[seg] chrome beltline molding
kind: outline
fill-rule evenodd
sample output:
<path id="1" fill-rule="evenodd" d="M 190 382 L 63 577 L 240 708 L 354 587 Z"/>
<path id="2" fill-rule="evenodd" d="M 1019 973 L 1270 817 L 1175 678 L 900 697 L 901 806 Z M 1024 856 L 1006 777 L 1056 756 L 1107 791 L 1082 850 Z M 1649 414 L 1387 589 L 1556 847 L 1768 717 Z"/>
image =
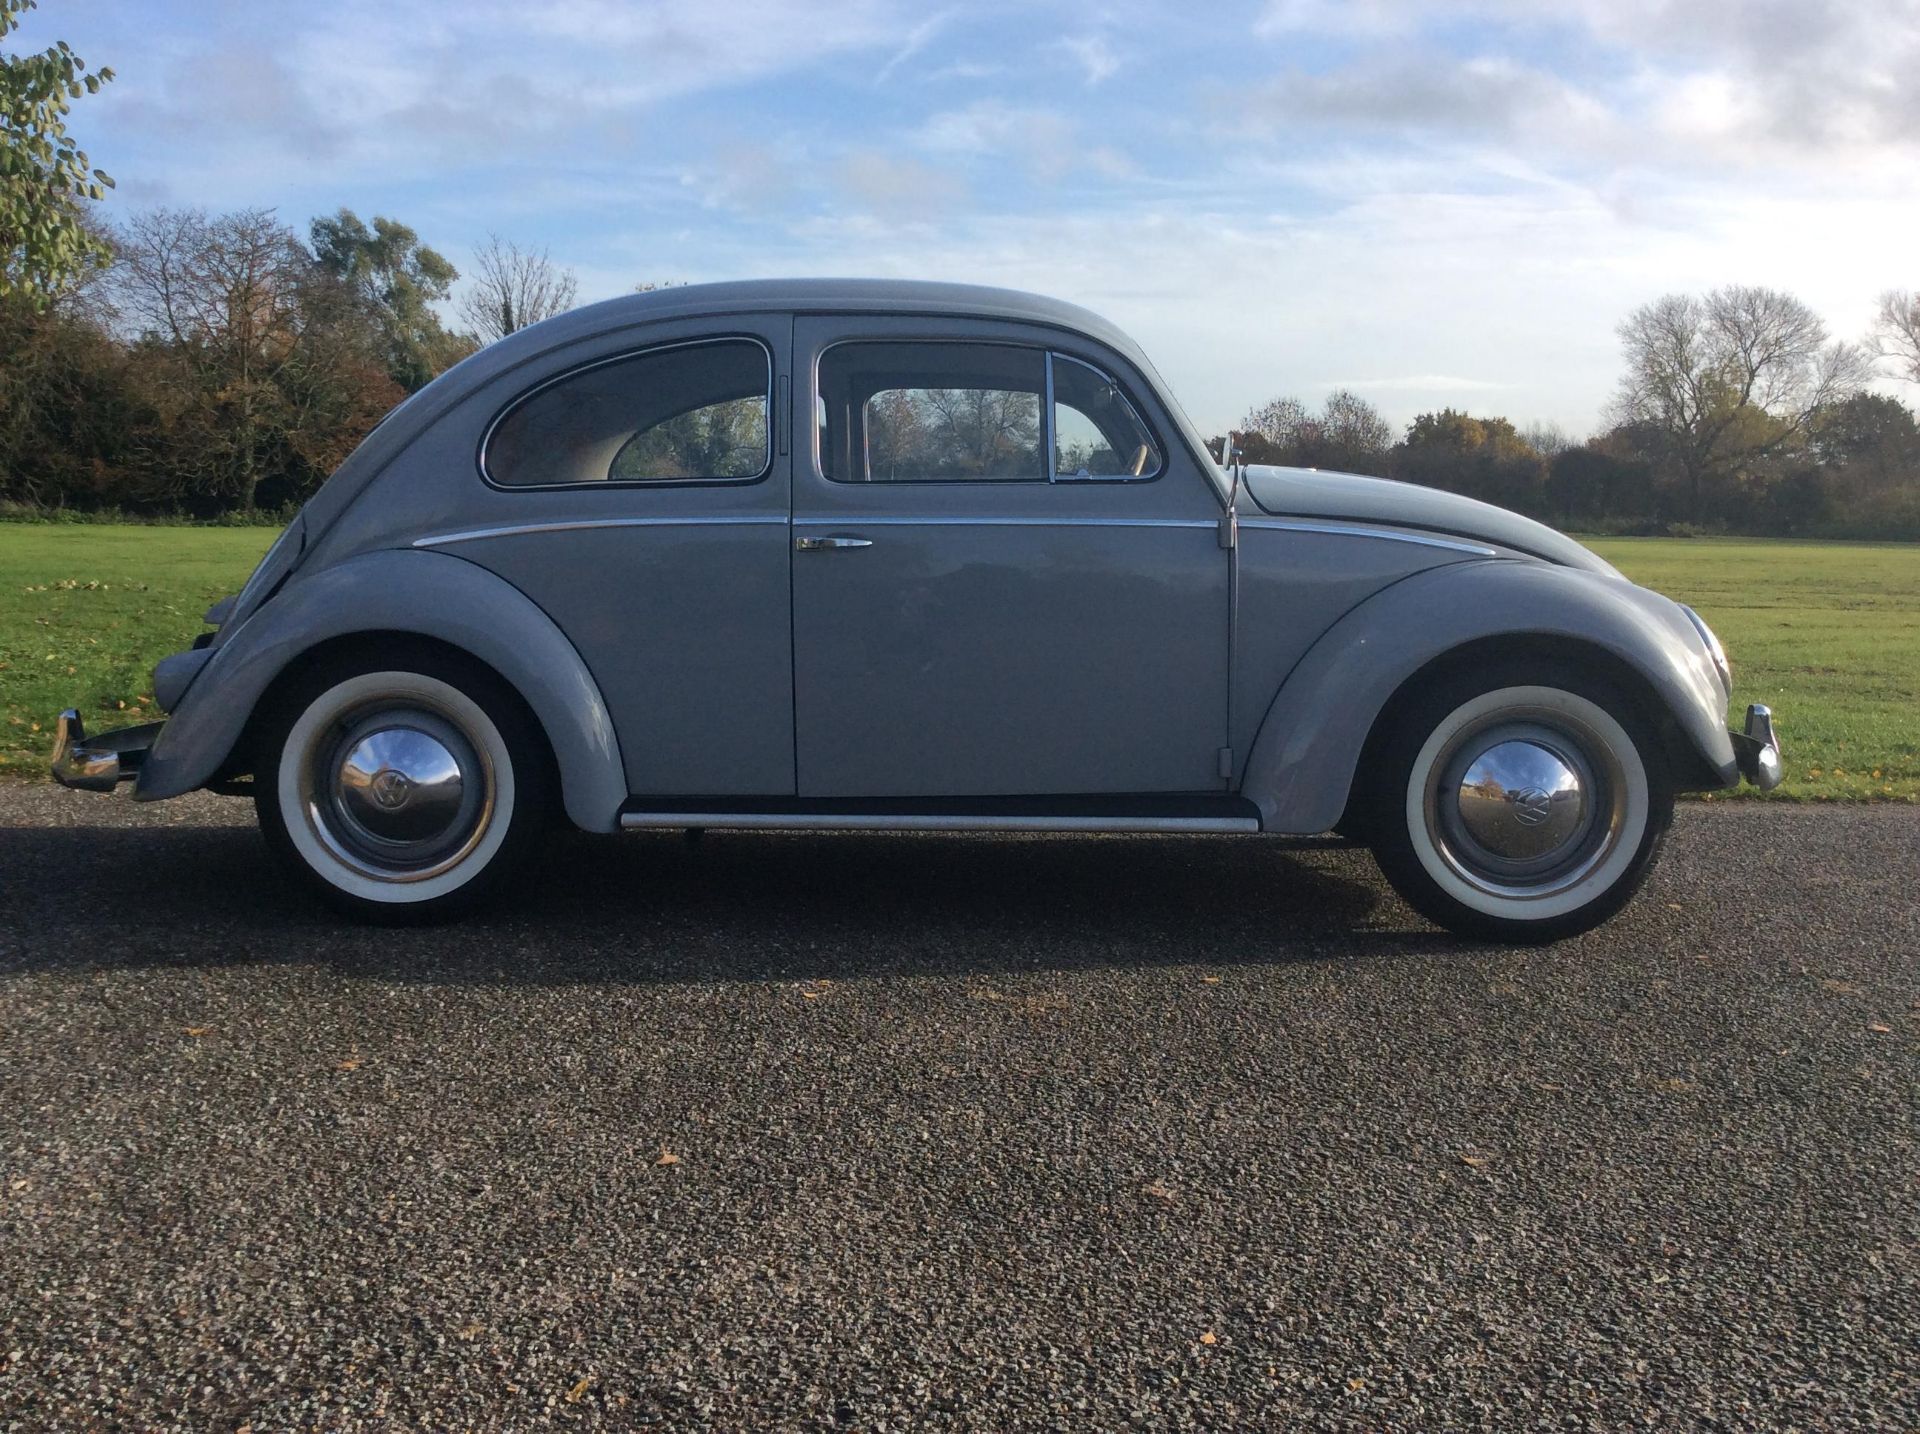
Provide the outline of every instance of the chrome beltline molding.
<path id="1" fill-rule="evenodd" d="M 699 812 L 639 812 L 623 814 L 619 821 L 623 829 L 668 829 L 701 828 L 765 830 L 869 830 L 1193 833 L 1256 833 L 1261 829 L 1256 817 L 1174 817 L 862 814 Z"/>
<path id="2" fill-rule="evenodd" d="M 796 526 L 826 526 L 856 528 L 866 526 L 906 527 L 935 526 L 1028 527 L 1108 527 L 1215 530 L 1219 520 L 1195 519 L 1123 518 L 1058 518 L 1042 516 L 977 517 L 946 515 L 872 515 L 848 513 L 837 516 L 805 517 L 793 519 Z"/>
<path id="3" fill-rule="evenodd" d="M 962 517 L 935 515 L 915 517 L 850 514 L 833 517 L 791 519 L 794 526 L 860 527 L 967 526 L 994 527 L 1106 527 L 1214 530 L 1218 523 L 1208 520 L 1168 519 L 1101 519 L 1030 517 Z M 720 525 L 745 525 L 786 526 L 790 521 L 785 515 L 716 515 L 697 517 L 632 517 L 571 520 L 505 525 L 429 535 L 414 539 L 410 546 L 423 549 L 501 537 L 598 529 L 638 527 L 690 527 Z"/>
<path id="4" fill-rule="evenodd" d="M 1240 518 L 1238 527 L 1378 539 L 1438 548 L 1486 557 L 1498 557 L 1497 550 L 1484 545 L 1461 540 L 1375 527 L 1261 518 Z"/>
<path id="5" fill-rule="evenodd" d="M 419 537 L 410 544 L 415 548 L 429 548 L 499 537 L 609 528 L 730 525 L 787 525 L 787 516 L 776 515 L 724 515 L 697 517 L 634 517 L 570 520 L 495 526 Z"/>

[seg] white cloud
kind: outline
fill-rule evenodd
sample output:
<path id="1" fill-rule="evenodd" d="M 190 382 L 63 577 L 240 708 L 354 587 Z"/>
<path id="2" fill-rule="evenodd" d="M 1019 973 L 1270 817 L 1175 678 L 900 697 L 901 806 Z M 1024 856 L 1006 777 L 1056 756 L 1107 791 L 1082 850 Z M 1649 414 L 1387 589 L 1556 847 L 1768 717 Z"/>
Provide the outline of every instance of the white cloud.
<path id="1" fill-rule="evenodd" d="M 964 186 L 952 175 L 910 158 L 894 157 L 877 150 L 860 150 L 849 155 L 837 169 L 840 186 L 863 208 L 884 217 L 919 222 L 948 209 L 964 197 Z"/>
<path id="2" fill-rule="evenodd" d="M 1097 86 L 1117 73 L 1121 66 L 1121 60 L 1113 48 L 1104 38 L 1097 36 L 1079 36 L 1065 38 L 1058 42 L 1059 47 L 1081 66 L 1087 86 Z"/>

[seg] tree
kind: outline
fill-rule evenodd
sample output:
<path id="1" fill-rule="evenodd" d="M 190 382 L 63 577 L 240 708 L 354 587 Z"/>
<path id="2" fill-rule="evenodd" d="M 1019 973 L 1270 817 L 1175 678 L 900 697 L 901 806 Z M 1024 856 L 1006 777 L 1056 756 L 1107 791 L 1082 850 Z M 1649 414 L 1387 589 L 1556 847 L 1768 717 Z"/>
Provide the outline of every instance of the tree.
<path id="1" fill-rule="evenodd" d="M 182 461 L 155 467 L 153 497 L 229 501 L 250 512 L 287 422 L 281 372 L 294 358 L 300 335 L 300 286 L 311 262 L 296 236 L 264 209 L 209 216 L 203 212 L 156 209 L 136 217 L 118 238 L 117 286 L 121 308 L 146 337 L 136 351 L 156 409 L 175 439 L 164 446 Z"/>
<path id="2" fill-rule="evenodd" d="M 1920 292 L 1892 290 L 1882 295 L 1873 336 L 1873 344 L 1876 355 L 1892 362 L 1897 375 L 1909 382 L 1920 384 Z"/>
<path id="3" fill-rule="evenodd" d="M 476 252 L 472 286 L 461 302 L 461 313 L 484 342 L 494 341 L 573 307 L 578 285 L 573 270 L 556 268 L 545 249 L 534 252 L 490 234 L 487 245 Z"/>
<path id="4" fill-rule="evenodd" d="M 281 502 L 304 497 L 403 394 L 385 370 L 386 333 L 371 321 L 359 291 L 315 261 L 293 233 L 264 209 L 209 216 L 201 212 L 157 210 L 137 217 L 119 237 L 115 287 L 121 313 L 138 334 L 131 353 L 138 382 L 155 415 L 143 466 L 142 498 L 193 507 L 255 509 L 264 484 Z"/>
<path id="5" fill-rule="evenodd" d="M 1614 405 L 1620 419 L 1658 434 L 1663 453 L 1682 483 L 1689 518 L 1699 520 L 1705 486 L 1778 452 L 1805 434 L 1812 413 L 1858 389 L 1869 375 L 1869 362 L 1862 349 L 1829 338 L 1825 325 L 1803 302 L 1779 290 L 1730 285 L 1704 296 L 1668 295 L 1636 310 L 1619 327 L 1628 368 Z"/>
<path id="6" fill-rule="evenodd" d="M 1318 415 L 1312 412 L 1299 399 L 1281 396 L 1249 412 L 1241 423 L 1242 444 L 1250 461 L 1361 471 L 1381 466 L 1392 444 L 1392 430 L 1373 405 L 1347 389 L 1331 391 Z"/>
<path id="7" fill-rule="evenodd" d="M 1243 438 L 1257 438 L 1276 451 L 1291 448 L 1303 427 L 1311 420 L 1304 403 L 1292 396 L 1280 396 L 1249 412 L 1242 420 L 1240 428 Z"/>
<path id="8" fill-rule="evenodd" d="M 68 135 L 65 123 L 72 99 L 95 93 L 114 76 L 110 67 L 92 73 L 63 40 L 35 55 L 0 54 L 0 299 L 18 298 L 42 307 L 80 274 L 107 261 L 108 249 L 82 217 L 81 203 L 100 199 L 113 182 L 103 171 L 89 168 L 89 160 Z M 0 41 L 14 32 L 37 0 L 0 0 Z"/>
<path id="9" fill-rule="evenodd" d="M 391 219 L 375 216 L 371 230 L 350 210 L 343 208 L 331 217 L 315 218 L 309 229 L 314 255 L 321 268 L 356 292 L 384 330 L 388 373 L 409 392 L 415 391 L 475 348 L 472 338 L 447 332 L 432 305 L 445 300 L 459 272 L 442 255 L 420 243 L 416 231 Z"/>
<path id="10" fill-rule="evenodd" d="M 1509 419 L 1495 416 L 1480 418 L 1450 408 L 1417 416 L 1391 457 L 1394 477 L 1480 498 L 1524 511 L 1538 511 L 1547 468 L 1542 456 L 1521 437 Z"/>

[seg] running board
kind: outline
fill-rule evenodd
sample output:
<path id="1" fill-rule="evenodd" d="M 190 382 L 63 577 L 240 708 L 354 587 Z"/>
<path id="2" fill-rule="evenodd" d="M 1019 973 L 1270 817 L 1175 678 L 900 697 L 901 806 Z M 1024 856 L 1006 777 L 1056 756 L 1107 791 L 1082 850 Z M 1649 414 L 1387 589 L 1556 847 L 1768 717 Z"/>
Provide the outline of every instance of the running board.
<path id="1" fill-rule="evenodd" d="M 764 830 L 1099 832 L 1218 834 L 1260 832 L 1259 819 L 1251 816 L 1054 815 L 877 813 L 642 811 L 622 814 L 620 824 L 623 829 L 675 829 L 698 828 Z"/>
<path id="2" fill-rule="evenodd" d="M 1112 793 L 1011 797 L 923 797 L 812 799 L 781 796 L 703 798 L 640 795 L 630 799 L 619 823 L 626 829 L 676 829 L 697 828 L 779 830 L 1214 833 L 1257 833 L 1260 829 L 1258 809 L 1243 797 L 1221 792 L 1141 794 Z"/>

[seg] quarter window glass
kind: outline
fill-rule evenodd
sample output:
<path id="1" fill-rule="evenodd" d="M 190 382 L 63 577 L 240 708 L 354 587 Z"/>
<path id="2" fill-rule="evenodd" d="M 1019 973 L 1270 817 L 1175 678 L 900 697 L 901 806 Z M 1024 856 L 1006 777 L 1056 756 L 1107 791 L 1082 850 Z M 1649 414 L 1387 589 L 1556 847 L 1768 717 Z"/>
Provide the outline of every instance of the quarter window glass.
<path id="1" fill-rule="evenodd" d="M 1101 373 L 1072 359 L 1057 355 L 1052 358 L 1053 374 L 1055 446 L 1054 473 L 1058 479 L 1133 478 L 1154 476 L 1160 468 L 1160 455 L 1152 437 L 1124 395 Z"/>
<path id="2" fill-rule="evenodd" d="M 506 486 L 540 486 L 594 482 L 652 482 L 744 480 L 760 477 L 768 466 L 770 364 L 765 348 L 747 339 L 665 347 L 580 370 L 531 394 L 502 418 L 488 440 L 484 460 L 487 477 Z"/>
<path id="3" fill-rule="evenodd" d="M 819 366 L 820 455 L 824 474 L 838 482 L 1045 481 L 1042 423 L 1046 359 L 1041 351 L 1002 345 L 959 343 L 874 343 L 837 344 L 822 355 Z"/>

